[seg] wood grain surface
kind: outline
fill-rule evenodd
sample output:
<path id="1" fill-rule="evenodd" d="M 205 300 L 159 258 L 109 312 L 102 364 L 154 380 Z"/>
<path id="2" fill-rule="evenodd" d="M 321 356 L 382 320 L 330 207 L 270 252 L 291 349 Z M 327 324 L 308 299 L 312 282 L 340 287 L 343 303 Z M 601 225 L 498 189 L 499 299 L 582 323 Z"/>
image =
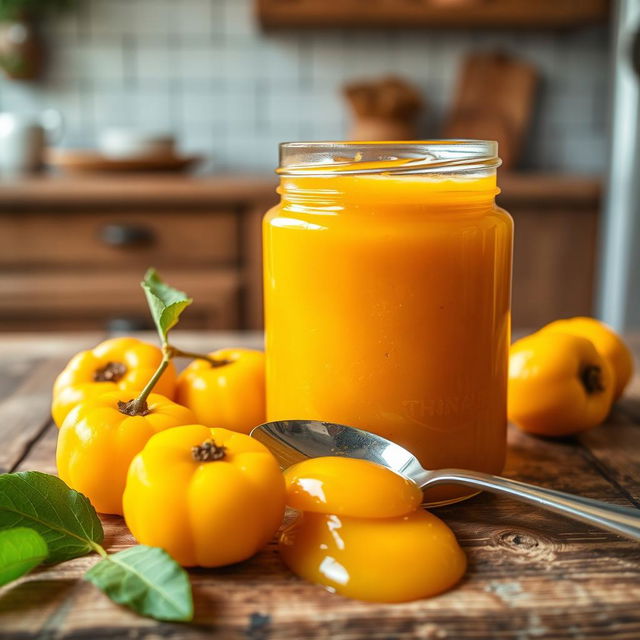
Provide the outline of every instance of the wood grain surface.
<path id="1" fill-rule="evenodd" d="M 196 606 L 196 620 L 190 624 L 160 623 L 140 617 L 114 604 L 79 576 L 98 559 L 88 556 L 36 572 L 0 590 L 0 638 L 89 639 L 116 638 L 306 639 L 414 638 L 425 639 L 630 639 L 640 639 L 640 545 L 501 497 L 483 494 L 469 501 L 435 511 L 454 529 L 470 560 L 467 575 L 457 588 L 436 598 L 403 604 L 385 605 L 348 600 L 295 578 L 281 564 L 274 543 L 245 563 L 223 569 L 190 571 Z M 640 508 L 640 380 L 636 377 L 627 396 L 615 407 L 607 423 L 576 438 L 552 441 L 529 437 L 511 428 L 509 454 L 505 476 L 616 503 Z M 100 340 L 100 335 L 19 336 L 0 337 L 0 416 L 0 467 L 2 471 L 33 469 L 54 473 L 56 431 L 49 421 L 48 408 L 52 378 L 69 355 Z M 176 342 L 186 349 L 208 349 L 233 344 L 260 345 L 260 334 L 176 334 Z M 108 551 L 120 550 L 135 543 L 119 517 L 105 517 L 104 521 Z M 640 338 L 633 345 L 640 353 Z"/>
<path id="2" fill-rule="evenodd" d="M 459 28 L 464 27 L 561 28 L 602 21 L 606 19 L 609 7 L 609 0 L 537 0 L 533 3 L 520 0 L 493 0 L 489 2 L 481 0 L 392 0 L 385 2 L 367 2 L 365 11 L 361 0 L 342 0 L 338 3 L 325 0 L 256 0 L 257 15 L 263 26 L 268 28 L 369 27 L 383 27 L 387 29 L 395 27 L 414 28 L 437 27 Z"/>

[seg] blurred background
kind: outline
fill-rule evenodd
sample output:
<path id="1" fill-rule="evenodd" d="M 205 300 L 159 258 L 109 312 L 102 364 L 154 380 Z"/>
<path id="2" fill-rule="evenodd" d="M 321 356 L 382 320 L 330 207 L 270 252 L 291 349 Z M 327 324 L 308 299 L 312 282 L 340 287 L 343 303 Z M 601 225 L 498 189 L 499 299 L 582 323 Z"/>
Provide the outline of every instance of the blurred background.
<path id="1" fill-rule="evenodd" d="M 612 177 L 611 144 L 635 136 L 637 87 L 630 88 L 629 35 L 637 26 L 636 3 L 583 0 L 239 0 L 0 0 L 0 252 L 0 330 L 99 329 L 130 330 L 147 326 L 145 304 L 137 283 L 147 265 L 155 265 L 170 282 L 189 291 L 197 301 L 185 318 L 185 327 L 228 329 L 261 327 L 260 217 L 274 202 L 278 142 L 290 140 L 468 137 L 498 139 L 503 160 L 500 203 L 514 215 L 517 235 L 514 275 L 514 326 L 534 328 L 559 316 L 598 313 L 622 329 L 639 319 L 630 274 L 635 273 L 633 239 L 637 224 L 632 195 L 611 204 L 606 185 L 620 179 L 619 195 L 634 186 L 627 174 L 635 156 L 620 156 L 621 171 Z M 621 129 L 616 133 L 612 115 L 620 111 Z"/>

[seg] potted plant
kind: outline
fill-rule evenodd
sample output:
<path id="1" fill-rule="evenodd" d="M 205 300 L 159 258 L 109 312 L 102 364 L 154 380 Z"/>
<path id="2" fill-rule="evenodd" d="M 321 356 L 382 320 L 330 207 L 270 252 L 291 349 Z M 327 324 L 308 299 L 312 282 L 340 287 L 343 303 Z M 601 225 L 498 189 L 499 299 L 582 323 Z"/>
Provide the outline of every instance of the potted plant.
<path id="1" fill-rule="evenodd" d="M 44 15 L 49 12 L 68 8 L 74 4 L 76 0 L 0 0 L 0 67 L 9 78 L 27 80 L 36 78 L 41 73 L 43 58 L 43 51 L 42 42 L 38 28 L 38 20 Z"/>

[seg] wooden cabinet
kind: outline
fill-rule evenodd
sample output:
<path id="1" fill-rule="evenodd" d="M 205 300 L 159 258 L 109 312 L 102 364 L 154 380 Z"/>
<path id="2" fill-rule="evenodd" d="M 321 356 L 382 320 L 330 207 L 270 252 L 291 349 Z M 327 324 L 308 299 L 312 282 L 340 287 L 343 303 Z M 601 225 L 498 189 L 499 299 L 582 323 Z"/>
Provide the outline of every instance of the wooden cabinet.
<path id="1" fill-rule="evenodd" d="M 1 223 L 0 267 L 55 267 L 65 262 L 69 267 L 101 267 L 118 269 L 148 265 L 178 266 L 226 265 L 239 259 L 239 218 L 234 210 L 212 207 L 201 211 L 186 211 L 178 209 L 158 210 L 152 214 L 134 207 L 110 211 L 91 210 L 87 207 L 67 211 L 63 217 L 46 211 L 4 211 Z"/>
<path id="2" fill-rule="evenodd" d="M 217 329 L 257 328 L 261 327 L 260 223 L 262 215 L 276 200 L 273 180 L 230 178 L 199 180 L 180 177 L 153 177 L 127 178 L 43 179 L 0 185 L 0 330 L 97 329 L 112 328 L 125 330 L 148 327 L 150 320 L 139 282 L 147 267 L 154 266 L 175 286 L 185 290 L 195 299 L 180 325 L 186 328 Z"/>
<path id="3" fill-rule="evenodd" d="M 277 198 L 272 178 L 224 178 L 196 179 L 158 176 L 145 178 L 40 179 L 0 185 L 0 331 L 39 330 L 131 329 L 149 327 L 149 316 L 139 282 L 146 268 L 154 265 L 166 279 L 195 298 L 180 324 L 186 329 L 262 328 L 261 217 Z M 502 192 L 497 201 L 513 215 L 515 224 L 513 327 L 534 328 L 558 317 L 592 313 L 601 185 L 598 179 L 500 173 Z"/>
<path id="4" fill-rule="evenodd" d="M 595 284 L 600 213 L 601 181 L 595 178 L 515 174 L 498 175 L 502 192 L 497 201 L 513 215 L 515 226 L 512 319 L 514 328 L 537 328 L 548 322 L 561 317 L 592 314 Z"/>

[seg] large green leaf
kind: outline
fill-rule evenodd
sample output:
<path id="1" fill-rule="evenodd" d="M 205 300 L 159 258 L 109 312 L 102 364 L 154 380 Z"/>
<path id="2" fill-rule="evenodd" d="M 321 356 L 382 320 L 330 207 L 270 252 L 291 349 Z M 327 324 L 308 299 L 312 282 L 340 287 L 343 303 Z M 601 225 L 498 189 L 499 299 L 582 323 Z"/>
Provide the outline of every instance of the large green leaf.
<path id="1" fill-rule="evenodd" d="M 151 268 L 147 272 L 141 285 L 145 293 L 152 316 L 163 345 L 167 343 L 167 335 L 170 329 L 176 325 L 183 310 L 193 302 L 185 293 L 174 288 L 162 281 L 155 270 Z"/>
<path id="2" fill-rule="evenodd" d="M 124 605 L 145 616 L 161 620 L 184 621 L 191 620 L 193 616 L 193 603 L 190 583 L 187 573 L 162 549 L 139 545 L 104 558 L 85 574 L 85 579 L 93 583 L 115 602 Z"/>
<path id="3" fill-rule="evenodd" d="M 42 536 L 33 529 L 20 527 L 16 528 L 0 531 L 0 586 L 7 584 L 25 574 L 43 562 L 48 554 L 48 548 Z"/>
<path id="4" fill-rule="evenodd" d="M 49 551 L 47 563 L 55 563 L 74 558 L 99 549 L 99 545 L 103 539 L 103 529 L 95 510 L 85 496 L 70 488 L 58 477 L 38 472 L 29 471 L 0 475 L 0 530 L 11 529 L 17 527 L 28 527 L 39 533 L 44 539 Z"/>

